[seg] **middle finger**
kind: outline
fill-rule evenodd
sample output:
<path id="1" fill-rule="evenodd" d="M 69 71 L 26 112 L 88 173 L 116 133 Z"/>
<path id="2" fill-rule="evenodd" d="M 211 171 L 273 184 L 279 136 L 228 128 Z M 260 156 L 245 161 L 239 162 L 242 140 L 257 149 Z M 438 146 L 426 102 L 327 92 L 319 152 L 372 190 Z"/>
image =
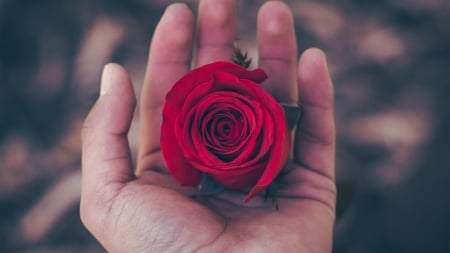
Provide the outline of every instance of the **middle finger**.
<path id="1" fill-rule="evenodd" d="M 230 61 L 233 51 L 233 47 L 236 34 L 236 0 L 203 0 L 199 2 L 198 13 L 198 27 L 197 48 L 195 66 L 198 67 L 216 61 Z"/>

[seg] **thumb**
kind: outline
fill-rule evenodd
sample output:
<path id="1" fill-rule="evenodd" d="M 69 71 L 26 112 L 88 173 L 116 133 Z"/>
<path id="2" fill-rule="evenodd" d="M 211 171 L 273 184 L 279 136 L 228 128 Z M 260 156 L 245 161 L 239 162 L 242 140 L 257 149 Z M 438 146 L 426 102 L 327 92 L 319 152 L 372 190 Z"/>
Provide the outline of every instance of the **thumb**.
<path id="1" fill-rule="evenodd" d="M 132 84 L 126 70 L 117 64 L 112 63 L 105 66 L 103 71 L 101 85 L 100 97 L 85 120 L 82 132 L 82 183 L 81 206 L 81 216 L 84 222 L 89 224 L 90 216 L 95 220 L 98 213 L 103 209 L 107 208 L 108 202 L 115 196 L 122 185 L 133 178 L 130 150 L 128 143 L 127 135 L 131 122 L 136 102 Z"/>

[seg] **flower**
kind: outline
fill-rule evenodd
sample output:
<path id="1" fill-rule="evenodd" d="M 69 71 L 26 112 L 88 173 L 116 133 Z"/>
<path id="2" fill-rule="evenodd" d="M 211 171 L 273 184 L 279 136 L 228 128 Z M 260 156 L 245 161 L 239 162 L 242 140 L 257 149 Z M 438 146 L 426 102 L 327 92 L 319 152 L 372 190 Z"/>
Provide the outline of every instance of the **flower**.
<path id="1" fill-rule="evenodd" d="M 188 73 L 178 81 L 174 85 L 167 95 L 163 110 L 163 121 L 161 131 L 161 150 L 169 171 L 180 184 L 186 186 L 200 186 L 202 179 L 202 174 L 206 174 L 216 182 L 227 189 L 238 190 L 250 189 L 246 201 L 269 186 L 283 168 L 289 156 L 291 147 L 291 138 L 283 107 L 267 92 L 259 84 L 268 77 L 262 69 L 256 69 L 251 71 L 233 63 L 223 62 L 215 62 L 196 69 Z"/>

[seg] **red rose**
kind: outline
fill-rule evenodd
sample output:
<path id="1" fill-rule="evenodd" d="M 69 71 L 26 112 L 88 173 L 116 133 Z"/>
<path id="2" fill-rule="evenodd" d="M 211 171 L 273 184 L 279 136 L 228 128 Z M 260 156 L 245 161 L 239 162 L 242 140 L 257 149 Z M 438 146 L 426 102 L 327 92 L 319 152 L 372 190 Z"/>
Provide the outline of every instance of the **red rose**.
<path id="1" fill-rule="evenodd" d="M 163 120 L 161 132 L 161 150 L 170 172 L 181 185 L 188 186 L 197 186 L 201 183 L 202 173 L 206 173 L 219 184 L 228 189 L 244 189 L 251 188 L 246 200 L 265 189 L 275 178 L 283 167 L 289 156 L 291 145 L 290 133 L 282 106 L 258 84 L 268 78 L 262 69 L 250 71 L 238 65 L 226 62 L 216 62 L 196 69 L 182 77 L 173 87 L 167 95 L 163 111 Z"/>

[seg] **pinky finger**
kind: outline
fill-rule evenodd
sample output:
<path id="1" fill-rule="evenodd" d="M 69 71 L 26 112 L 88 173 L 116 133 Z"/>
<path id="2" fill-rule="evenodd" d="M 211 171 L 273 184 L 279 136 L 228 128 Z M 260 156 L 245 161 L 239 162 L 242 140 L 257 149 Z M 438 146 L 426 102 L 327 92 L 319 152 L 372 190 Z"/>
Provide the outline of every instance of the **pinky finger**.
<path id="1" fill-rule="evenodd" d="M 335 133 L 333 87 L 331 79 L 328 72 L 325 55 L 321 50 L 313 48 L 304 52 L 300 58 L 298 74 L 300 101 L 304 108 L 302 119 L 297 128 L 294 147 L 294 161 L 305 167 L 329 178 L 334 180 L 335 174 L 334 170 L 335 158 Z"/>

